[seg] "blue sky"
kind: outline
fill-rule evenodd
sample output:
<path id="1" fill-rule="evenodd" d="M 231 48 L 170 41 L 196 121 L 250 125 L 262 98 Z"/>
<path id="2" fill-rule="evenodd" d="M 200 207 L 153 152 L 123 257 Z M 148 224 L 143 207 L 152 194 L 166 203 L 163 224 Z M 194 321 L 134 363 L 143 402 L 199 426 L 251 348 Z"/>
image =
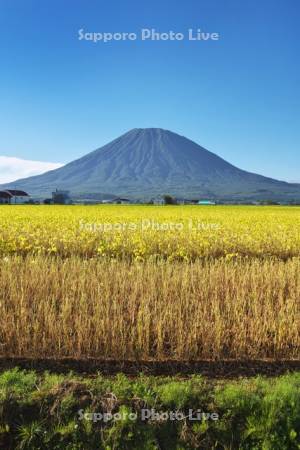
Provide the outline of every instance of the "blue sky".
<path id="1" fill-rule="evenodd" d="M 158 0 L 145 1 L 47 0 L 0 0 L 0 156 L 13 157 L 37 161 L 65 163 L 88 153 L 133 128 L 152 127 L 166 128 L 186 136 L 241 168 L 277 178 L 291 181 L 300 179 L 299 169 L 300 165 L 300 42 L 299 38 L 300 0 L 188 0 L 181 2 Z M 96 43 L 78 40 L 78 31 L 82 29 L 93 32 L 139 32 L 143 28 L 153 28 L 162 32 L 173 31 L 186 33 L 189 28 L 220 33 L 220 40 L 207 42 L 175 41 L 135 41 Z"/>

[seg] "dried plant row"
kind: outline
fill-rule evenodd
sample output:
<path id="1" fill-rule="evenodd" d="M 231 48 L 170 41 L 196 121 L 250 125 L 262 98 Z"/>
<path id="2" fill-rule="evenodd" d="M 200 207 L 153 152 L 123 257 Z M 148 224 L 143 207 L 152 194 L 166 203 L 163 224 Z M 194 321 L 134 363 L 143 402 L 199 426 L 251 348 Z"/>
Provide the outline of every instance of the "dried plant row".
<path id="1" fill-rule="evenodd" d="M 65 259 L 41 256 L 27 257 L 11 256 L 0 259 L 0 356 L 45 357 L 71 357 L 78 358 L 89 357 L 123 359 L 147 359 L 162 360 L 167 358 L 176 360 L 265 358 L 280 359 L 300 359 L 300 260 L 296 257 L 285 262 L 274 259 L 264 260 L 217 260 L 189 263 L 154 262 L 131 263 L 123 261 L 88 259 L 73 257 Z"/>

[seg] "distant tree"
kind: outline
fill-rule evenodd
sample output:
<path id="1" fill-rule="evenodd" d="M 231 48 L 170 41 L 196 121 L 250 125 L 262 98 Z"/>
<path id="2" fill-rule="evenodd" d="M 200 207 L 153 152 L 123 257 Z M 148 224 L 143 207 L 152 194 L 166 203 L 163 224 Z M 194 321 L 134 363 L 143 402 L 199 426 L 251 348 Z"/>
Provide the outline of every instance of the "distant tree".
<path id="1" fill-rule="evenodd" d="M 163 200 L 164 198 L 164 203 L 167 205 L 172 205 L 176 204 L 176 202 L 175 198 L 171 197 L 173 196 L 168 195 L 164 195 Z"/>
<path id="2" fill-rule="evenodd" d="M 266 201 L 262 201 L 261 204 L 266 205 L 279 205 L 279 203 L 275 201 L 271 200 L 264 200 Z"/>

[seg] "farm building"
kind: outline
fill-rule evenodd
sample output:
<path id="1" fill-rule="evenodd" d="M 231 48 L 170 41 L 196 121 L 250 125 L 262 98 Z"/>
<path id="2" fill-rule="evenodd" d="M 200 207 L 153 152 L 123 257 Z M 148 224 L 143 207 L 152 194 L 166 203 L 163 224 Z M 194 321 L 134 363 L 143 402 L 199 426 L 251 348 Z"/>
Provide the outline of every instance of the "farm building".
<path id="1" fill-rule="evenodd" d="M 70 191 L 66 190 L 61 190 L 57 189 L 53 192 L 52 193 L 52 200 L 53 204 L 72 204 L 72 201 L 70 197 Z"/>
<path id="2" fill-rule="evenodd" d="M 11 195 L 8 192 L 4 191 L 0 191 L 0 204 L 9 204 L 11 199 Z"/>
<path id="3" fill-rule="evenodd" d="M 23 204 L 29 200 L 29 196 L 25 191 L 19 190 L 7 190 L 3 191 L 0 191 L 0 204 Z"/>
<path id="4" fill-rule="evenodd" d="M 115 203 L 120 204 L 129 204 L 132 202 L 128 199 L 124 198 L 117 198 L 115 201 Z"/>
<path id="5" fill-rule="evenodd" d="M 155 198 L 152 201 L 154 205 L 164 205 L 166 204 L 165 199 L 163 196 L 159 196 Z"/>
<path id="6" fill-rule="evenodd" d="M 106 199 L 102 200 L 101 204 L 130 204 L 131 202 L 130 200 L 125 198 L 121 198 L 117 197 L 118 198 L 110 199 Z"/>

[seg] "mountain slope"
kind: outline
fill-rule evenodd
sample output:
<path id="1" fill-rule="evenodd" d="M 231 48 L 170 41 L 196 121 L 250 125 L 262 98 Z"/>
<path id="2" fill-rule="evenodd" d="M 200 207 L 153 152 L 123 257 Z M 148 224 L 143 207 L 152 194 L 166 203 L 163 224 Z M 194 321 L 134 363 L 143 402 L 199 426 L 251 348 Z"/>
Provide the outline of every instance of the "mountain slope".
<path id="1" fill-rule="evenodd" d="M 60 168 L 41 175 L 19 180 L 4 187 L 12 187 L 21 188 L 35 195 L 47 195 L 56 188 L 70 190 L 74 193 L 107 193 L 144 199 L 166 193 L 180 197 L 194 198 L 207 197 L 225 199 L 300 199 L 300 186 L 275 180 L 241 170 L 230 164 L 221 158 L 188 139 L 172 132 L 160 129 L 150 128 L 132 130 L 99 149 Z"/>

